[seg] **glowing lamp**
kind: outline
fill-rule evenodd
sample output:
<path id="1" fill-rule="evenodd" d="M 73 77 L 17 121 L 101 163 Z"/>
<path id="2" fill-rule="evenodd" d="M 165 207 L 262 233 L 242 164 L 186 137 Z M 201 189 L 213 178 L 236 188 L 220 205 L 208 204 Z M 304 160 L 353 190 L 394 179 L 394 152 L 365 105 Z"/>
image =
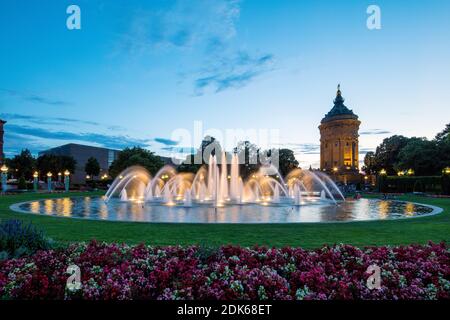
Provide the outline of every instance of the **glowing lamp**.
<path id="1" fill-rule="evenodd" d="M 70 175 L 70 171 L 69 170 L 65 170 L 64 173 L 64 174 L 66 177 Z"/>
<path id="2" fill-rule="evenodd" d="M 3 165 L 0 169 L 2 173 L 6 173 L 8 171 L 8 167 L 5 165 Z"/>
<path id="3" fill-rule="evenodd" d="M 52 173 L 50 172 L 48 172 L 47 175 L 48 178 L 51 178 L 52 177 Z"/>
<path id="4" fill-rule="evenodd" d="M 38 178 L 39 174 L 36 170 L 33 174 L 34 179 L 35 178 Z"/>

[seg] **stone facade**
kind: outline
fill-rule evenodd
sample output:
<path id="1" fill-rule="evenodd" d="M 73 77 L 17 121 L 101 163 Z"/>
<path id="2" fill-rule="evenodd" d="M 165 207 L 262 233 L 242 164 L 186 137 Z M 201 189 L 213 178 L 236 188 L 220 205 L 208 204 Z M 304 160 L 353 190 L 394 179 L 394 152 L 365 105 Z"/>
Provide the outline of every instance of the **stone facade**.
<path id="1" fill-rule="evenodd" d="M 4 133 L 4 124 L 7 122 L 5 121 L 0 119 L 0 163 L 3 163 L 4 155 L 3 147 L 4 139 L 3 141 Z"/>
<path id="2" fill-rule="evenodd" d="M 360 181 L 359 168 L 359 153 L 358 142 L 360 121 L 358 120 L 358 116 L 354 114 L 352 110 L 348 109 L 344 104 L 344 100 L 341 94 L 339 85 L 338 90 L 334 101 L 334 105 L 330 112 L 323 118 L 319 127 L 321 137 L 320 162 L 320 166 L 321 170 L 326 172 L 332 176 L 337 180 L 344 183 L 356 182 Z"/>

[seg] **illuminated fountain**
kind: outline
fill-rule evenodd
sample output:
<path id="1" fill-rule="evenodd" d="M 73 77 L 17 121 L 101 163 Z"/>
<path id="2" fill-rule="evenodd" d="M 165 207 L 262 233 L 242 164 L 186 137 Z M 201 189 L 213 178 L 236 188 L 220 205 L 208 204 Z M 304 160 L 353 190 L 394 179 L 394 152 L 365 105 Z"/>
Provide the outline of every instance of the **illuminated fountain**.
<path id="1" fill-rule="evenodd" d="M 188 207 L 203 205 L 215 207 L 224 207 L 234 205 L 259 204 L 264 205 L 287 205 L 300 206 L 321 203 L 336 203 L 345 199 L 334 182 L 324 173 L 307 170 L 295 169 L 284 178 L 274 166 L 263 166 L 244 182 L 239 173 L 239 163 L 237 154 L 232 154 L 231 159 L 227 159 L 227 154 L 223 152 L 216 156 L 210 156 L 208 164 L 201 167 L 195 175 L 191 173 L 179 173 L 171 166 L 167 165 L 162 168 L 152 178 L 146 169 L 138 166 L 131 167 L 122 172 L 114 181 L 106 194 L 106 202 L 113 198 L 118 198 L 124 202 L 145 202 L 149 204 Z"/>

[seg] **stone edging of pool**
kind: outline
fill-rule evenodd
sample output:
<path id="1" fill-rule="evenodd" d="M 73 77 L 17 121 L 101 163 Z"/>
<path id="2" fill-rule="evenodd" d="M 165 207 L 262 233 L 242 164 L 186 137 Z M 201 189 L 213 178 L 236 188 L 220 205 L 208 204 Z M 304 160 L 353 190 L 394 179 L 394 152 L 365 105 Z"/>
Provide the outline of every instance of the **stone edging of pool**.
<path id="1" fill-rule="evenodd" d="M 388 200 L 391 201 L 395 201 L 405 203 L 410 203 L 427 207 L 433 209 L 432 213 L 409 217 L 401 217 L 393 219 L 385 219 L 349 221 L 330 221 L 308 222 L 268 223 L 270 222 L 254 223 L 205 223 L 197 222 L 193 223 L 183 222 L 158 222 L 136 221 L 116 221 L 90 218 L 72 217 L 65 217 L 52 214 L 48 215 L 32 213 L 32 212 L 20 209 L 19 207 L 24 204 L 31 203 L 37 201 L 46 200 L 44 199 L 40 199 L 36 200 L 32 200 L 13 204 L 8 208 L 11 210 L 18 213 L 39 216 L 56 218 L 71 219 L 90 221 L 124 223 L 137 223 L 160 224 L 166 224 L 199 225 L 203 224 L 208 225 L 208 224 L 223 225 L 286 225 L 299 224 L 297 225 L 306 224 L 312 225 L 325 224 L 338 224 L 379 222 L 388 221 L 394 221 L 416 219 L 434 216 L 442 213 L 444 209 L 433 205 L 401 200 Z M 62 197 L 60 198 L 52 198 L 51 200 L 63 199 L 67 197 Z M 83 196 L 68 197 L 71 198 L 83 198 Z"/>

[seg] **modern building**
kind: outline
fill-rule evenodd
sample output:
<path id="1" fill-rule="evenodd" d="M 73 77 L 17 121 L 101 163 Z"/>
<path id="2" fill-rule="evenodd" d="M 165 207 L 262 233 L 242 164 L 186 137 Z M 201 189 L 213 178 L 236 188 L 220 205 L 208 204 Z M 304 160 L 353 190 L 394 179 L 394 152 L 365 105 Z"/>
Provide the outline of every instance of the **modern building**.
<path id="1" fill-rule="evenodd" d="M 4 133 L 4 124 L 6 124 L 6 121 L 0 119 L 0 163 L 3 163 L 4 156 L 3 147 L 4 139 L 3 141 Z"/>
<path id="2" fill-rule="evenodd" d="M 319 128 L 321 137 L 320 140 L 321 144 L 320 155 L 320 168 L 339 181 L 344 183 L 359 182 L 361 178 L 359 174 L 359 154 L 358 143 L 360 122 L 357 115 L 351 110 L 344 105 L 344 99 L 341 94 L 340 86 L 339 84 L 336 96 L 334 101 L 334 105 L 321 121 Z"/>
<path id="3" fill-rule="evenodd" d="M 111 164 L 117 157 L 120 151 L 118 150 L 104 148 L 71 143 L 40 152 L 39 151 L 39 156 L 46 155 L 72 156 L 76 161 L 76 169 L 72 176 L 72 183 L 84 183 L 86 179 L 86 174 L 84 170 L 87 160 L 91 157 L 96 158 L 100 165 L 100 175 L 108 174 L 108 170 Z"/>

